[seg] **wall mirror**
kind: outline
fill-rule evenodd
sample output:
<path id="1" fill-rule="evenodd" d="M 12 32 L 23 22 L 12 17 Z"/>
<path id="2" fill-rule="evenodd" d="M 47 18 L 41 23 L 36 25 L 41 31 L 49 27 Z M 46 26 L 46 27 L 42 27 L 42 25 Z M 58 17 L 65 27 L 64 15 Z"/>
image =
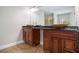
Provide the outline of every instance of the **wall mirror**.
<path id="1" fill-rule="evenodd" d="M 68 26 L 75 26 L 76 25 L 75 14 L 75 7 L 73 6 L 52 6 L 50 7 L 44 7 L 44 12 L 45 10 L 44 14 L 45 18 L 45 24 L 46 26 L 50 26 L 54 24 L 66 24 Z"/>
<path id="2" fill-rule="evenodd" d="M 43 25 L 43 26 L 50 26 L 54 24 L 66 24 L 67 26 L 76 26 L 76 19 L 75 19 L 75 6 L 39 6 L 39 7 L 33 7 L 37 9 L 32 9 L 31 11 L 32 11 L 32 12 L 30 12 L 31 14 L 28 14 L 28 24 L 31 24 L 31 25 Z M 33 11 L 38 10 L 39 11 L 33 12 Z M 30 11 L 30 10 L 29 10 Z M 29 20 L 30 19 L 30 20 Z"/>

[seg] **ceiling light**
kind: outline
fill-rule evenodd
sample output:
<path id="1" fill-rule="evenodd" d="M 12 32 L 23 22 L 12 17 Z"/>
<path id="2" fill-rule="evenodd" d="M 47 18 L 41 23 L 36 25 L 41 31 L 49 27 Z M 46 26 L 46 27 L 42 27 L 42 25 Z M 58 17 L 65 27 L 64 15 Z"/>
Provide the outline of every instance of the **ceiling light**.
<path id="1" fill-rule="evenodd" d="M 32 14 L 38 11 L 38 8 L 37 7 L 33 7 L 29 9 L 28 9 L 27 13 L 30 14 Z"/>
<path id="2" fill-rule="evenodd" d="M 29 11 L 34 12 L 38 11 L 38 8 L 30 8 L 32 9 Z"/>

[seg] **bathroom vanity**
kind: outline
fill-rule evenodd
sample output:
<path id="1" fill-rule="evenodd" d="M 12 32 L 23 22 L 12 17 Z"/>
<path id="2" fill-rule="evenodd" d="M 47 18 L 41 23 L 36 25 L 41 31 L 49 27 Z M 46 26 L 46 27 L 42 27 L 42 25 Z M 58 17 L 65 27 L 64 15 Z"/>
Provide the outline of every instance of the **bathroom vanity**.
<path id="1" fill-rule="evenodd" d="M 46 52 L 51 53 L 67 53 L 65 52 L 70 53 L 72 53 L 79 52 L 79 33 L 77 29 L 79 28 L 77 27 L 68 27 L 60 29 L 57 29 L 50 26 L 34 26 L 30 28 L 29 29 L 30 30 L 24 30 L 23 33 L 24 41 L 27 42 L 31 41 L 30 40 L 30 38 L 33 40 L 30 42 L 35 41 L 34 43 L 31 44 L 35 44 L 35 42 L 37 42 L 39 43 L 40 35 L 40 30 L 43 30 L 43 48 L 44 52 L 48 53 Z M 25 31 L 26 33 L 31 30 L 32 28 L 32 30 L 33 31 L 29 32 L 33 34 L 32 37 L 30 37 L 28 38 L 28 37 L 25 33 L 24 35 Z M 27 27 L 25 28 L 28 29 Z M 26 40 L 28 39 L 29 41 Z M 35 35 L 37 36 L 34 36 Z"/>
<path id="2" fill-rule="evenodd" d="M 40 29 L 34 29 L 33 27 L 29 26 L 23 26 L 23 38 L 24 42 L 29 44 L 33 46 L 36 46 L 40 44 Z"/>
<path id="3" fill-rule="evenodd" d="M 78 46 L 79 42 L 78 44 L 79 39 L 78 35 L 79 37 L 79 33 L 77 32 L 76 31 L 76 30 L 69 29 L 71 30 L 63 29 L 44 29 L 44 43 L 43 48 L 44 46 L 44 52 L 49 52 L 58 53 L 62 53 L 69 52 L 67 53 L 72 52 L 73 53 L 74 52 L 78 52 L 79 50 L 78 51 Z"/>

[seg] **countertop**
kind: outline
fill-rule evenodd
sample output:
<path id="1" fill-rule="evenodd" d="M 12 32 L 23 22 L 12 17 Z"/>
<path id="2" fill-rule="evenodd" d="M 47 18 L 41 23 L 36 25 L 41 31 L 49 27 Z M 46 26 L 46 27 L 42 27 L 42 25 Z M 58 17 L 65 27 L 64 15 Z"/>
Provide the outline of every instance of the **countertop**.
<path id="1" fill-rule="evenodd" d="M 36 29 L 45 30 L 54 30 L 67 31 L 72 31 L 79 32 L 79 27 L 75 26 L 68 26 L 64 28 L 55 28 L 52 26 L 31 26 L 32 29 Z M 28 26 L 22 26 L 25 27 L 30 27 Z"/>
<path id="2" fill-rule="evenodd" d="M 37 29 L 46 30 L 55 30 L 68 31 L 74 31 L 79 32 L 78 27 L 68 27 L 62 28 L 58 29 L 60 28 L 56 28 L 49 26 L 34 26 L 33 29 Z"/>

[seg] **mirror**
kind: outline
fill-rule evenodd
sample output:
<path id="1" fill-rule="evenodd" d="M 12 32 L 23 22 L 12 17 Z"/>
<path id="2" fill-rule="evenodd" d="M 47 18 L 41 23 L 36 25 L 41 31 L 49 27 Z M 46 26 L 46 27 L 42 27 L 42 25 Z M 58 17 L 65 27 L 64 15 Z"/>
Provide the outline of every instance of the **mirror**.
<path id="1" fill-rule="evenodd" d="M 58 14 L 57 17 L 57 24 L 65 24 L 69 25 L 71 17 L 71 13 L 67 13 L 63 14 Z"/>
<path id="2" fill-rule="evenodd" d="M 45 18 L 45 24 L 46 26 L 50 26 L 54 23 L 53 14 L 54 13 L 49 14 L 51 13 L 46 13 L 44 14 Z"/>
<path id="3" fill-rule="evenodd" d="M 75 16 L 75 7 L 73 6 L 58 6 L 60 7 L 56 6 L 52 7 L 54 6 L 50 7 L 45 7 L 49 9 L 46 9 L 44 14 L 45 18 L 45 26 L 50 26 L 54 24 L 64 24 L 68 26 L 75 26 L 76 25 Z M 48 10 L 49 10 L 49 11 L 48 12 Z"/>

